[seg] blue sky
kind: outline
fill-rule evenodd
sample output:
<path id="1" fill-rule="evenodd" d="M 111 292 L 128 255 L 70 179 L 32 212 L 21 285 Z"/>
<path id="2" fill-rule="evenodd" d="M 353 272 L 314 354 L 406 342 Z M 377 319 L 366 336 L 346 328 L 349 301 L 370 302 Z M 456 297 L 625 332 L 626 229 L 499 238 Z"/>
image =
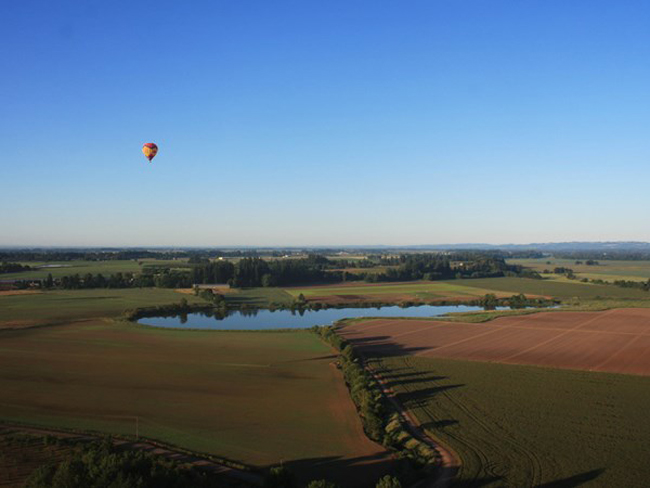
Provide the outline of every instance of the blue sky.
<path id="1" fill-rule="evenodd" d="M 650 3 L 643 1 L 365 1 L 57 2 L 28 0 L 3 4 L 0 27 L 0 245 L 306 245 L 542 242 L 572 240 L 650 240 L 650 28 Z M 144 141 L 158 143 L 160 154 L 149 165 L 140 150 Z"/>

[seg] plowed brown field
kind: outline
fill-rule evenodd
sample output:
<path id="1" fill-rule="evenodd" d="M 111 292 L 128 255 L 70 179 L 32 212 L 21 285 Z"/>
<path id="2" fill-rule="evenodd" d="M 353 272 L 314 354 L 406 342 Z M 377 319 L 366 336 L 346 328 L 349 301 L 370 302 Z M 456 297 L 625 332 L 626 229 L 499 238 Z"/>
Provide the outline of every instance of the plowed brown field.
<path id="1" fill-rule="evenodd" d="M 642 375 L 650 375 L 650 309 L 616 309 L 604 312 L 546 312 L 530 315 L 499 318 L 487 323 L 469 323 L 423 320 L 377 319 L 358 322 L 343 326 L 340 330 L 341 335 L 363 350 L 374 355 L 391 355 L 412 354 L 421 356 L 452 358 L 519 364 L 529 364 L 563 368 L 612 372 Z"/>

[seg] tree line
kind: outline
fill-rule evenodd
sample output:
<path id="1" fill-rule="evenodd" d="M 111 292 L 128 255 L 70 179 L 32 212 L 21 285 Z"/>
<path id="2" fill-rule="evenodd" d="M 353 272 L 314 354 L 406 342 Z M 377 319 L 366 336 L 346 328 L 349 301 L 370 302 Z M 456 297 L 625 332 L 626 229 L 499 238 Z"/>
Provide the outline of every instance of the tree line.
<path id="1" fill-rule="evenodd" d="M 25 483 L 25 488 L 219 488 L 237 487 L 242 488 L 259 488 L 258 484 L 200 470 L 174 460 L 146 452 L 115 447 L 110 437 L 95 441 L 82 442 L 56 438 L 49 435 L 29 441 L 21 441 L 26 446 L 30 446 L 38 442 L 64 452 L 62 459 L 51 460 L 35 469 L 30 475 Z M 264 477 L 261 488 L 296 488 L 300 486 L 293 472 L 283 465 L 270 468 Z M 375 488 L 402 488 L 399 479 L 390 475 L 385 475 L 376 482 Z M 324 479 L 309 481 L 306 488 L 341 488 L 337 483 Z"/>
<path id="2" fill-rule="evenodd" d="M 0 274 L 7 273 L 13 273 L 17 272 L 28 271 L 32 269 L 29 265 L 23 265 L 19 263 L 16 263 L 4 261 L 0 263 Z"/>
<path id="3" fill-rule="evenodd" d="M 386 259 L 397 264 L 378 273 L 364 271 L 352 272 L 340 268 L 340 262 L 320 255 L 312 255 L 298 259 L 263 259 L 259 257 L 245 257 L 235 262 L 223 260 L 212 261 L 202 258 L 195 259 L 187 269 L 174 269 L 167 267 L 158 267 L 154 269 L 145 269 L 140 273 L 117 273 L 106 276 L 102 274 L 75 274 L 53 279 L 51 274 L 44 280 L 28 280 L 14 284 L 18 288 L 36 285 L 45 288 L 80 289 L 99 288 L 130 288 L 141 287 L 188 288 L 196 284 L 228 284 L 235 288 L 289 286 L 322 283 L 334 283 L 344 281 L 386 282 L 390 281 L 441 280 L 511 276 L 540 277 L 536 272 L 517 265 L 509 265 L 503 258 L 478 254 L 470 260 L 452 261 L 448 255 L 428 253 L 404 255 Z"/>
<path id="4" fill-rule="evenodd" d="M 650 251 L 640 250 L 614 250 L 602 251 L 569 251 L 553 252 L 553 256 L 557 258 L 586 261 L 587 260 L 595 261 L 602 260 L 622 260 L 627 261 L 650 260 Z"/>
<path id="5" fill-rule="evenodd" d="M 68 275 L 53 279 L 51 272 L 44 280 L 36 279 L 17 281 L 12 284 L 17 289 L 35 286 L 45 289 L 86 289 L 109 288 L 117 289 L 154 287 L 163 288 L 190 288 L 193 284 L 190 276 L 187 272 L 166 269 L 155 274 L 147 273 L 116 273 L 105 276 L 101 273 L 95 274 L 89 273 Z"/>
<path id="6" fill-rule="evenodd" d="M 644 281 L 620 280 L 614 280 L 613 284 L 620 287 L 627 288 L 639 289 L 645 291 L 650 291 L 650 279 L 646 280 L 648 281 L 642 282 Z"/>

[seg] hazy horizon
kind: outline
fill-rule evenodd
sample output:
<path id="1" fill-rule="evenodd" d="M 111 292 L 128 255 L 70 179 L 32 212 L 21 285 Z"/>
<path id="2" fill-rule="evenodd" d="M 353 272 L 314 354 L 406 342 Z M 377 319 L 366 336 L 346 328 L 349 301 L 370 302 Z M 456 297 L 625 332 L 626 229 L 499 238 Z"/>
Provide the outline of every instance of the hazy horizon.
<path id="1" fill-rule="evenodd" d="M 326 248 L 339 249 L 371 249 L 375 248 L 404 249 L 416 249 L 421 248 L 452 249 L 456 246 L 464 247 L 475 246 L 501 247 L 520 246 L 584 245 L 614 245 L 618 246 L 633 245 L 646 245 L 650 247 L 650 241 L 622 241 L 559 241 L 525 242 L 518 243 L 512 242 L 451 242 L 416 244 L 394 244 L 394 245 L 378 243 L 350 244 L 313 244 L 297 245 L 293 244 L 261 245 L 220 245 L 216 244 L 196 245 L 135 245 L 131 246 L 109 245 L 93 245 L 89 246 L 75 245 L 0 245 L 0 249 L 124 249 L 162 249 L 166 250 L 177 249 L 310 249 L 322 249 Z"/>

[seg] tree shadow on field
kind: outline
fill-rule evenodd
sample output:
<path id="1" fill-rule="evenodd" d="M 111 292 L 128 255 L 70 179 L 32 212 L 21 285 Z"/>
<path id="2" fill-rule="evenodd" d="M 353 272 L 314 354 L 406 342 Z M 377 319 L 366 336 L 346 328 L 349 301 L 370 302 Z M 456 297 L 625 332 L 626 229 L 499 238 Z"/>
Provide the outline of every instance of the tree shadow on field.
<path id="1" fill-rule="evenodd" d="M 374 344 L 380 344 L 387 343 L 391 336 L 385 335 L 378 335 L 374 336 L 368 336 L 356 338 L 348 338 L 347 340 L 355 346 L 360 346 Z"/>
<path id="2" fill-rule="evenodd" d="M 406 406 L 409 409 L 420 407 L 425 407 L 428 401 L 436 395 L 443 392 L 465 386 L 465 384 L 454 384 L 450 385 L 444 385 L 426 388 L 418 390 L 406 392 L 400 392 L 395 395 L 396 400 L 401 404 Z"/>
<path id="3" fill-rule="evenodd" d="M 443 419 L 445 420 L 432 421 L 421 424 L 421 427 L 426 430 L 443 430 L 447 427 L 459 424 L 459 420 L 449 419 Z"/>
<path id="4" fill-rule="evenodd" d="M 378 479 L 385 475 L 395 473 L 396 461 L 390 457 L 389 453 L 385 451 L 373 455 L 345 458 L 338 456 L 331 456 L 312 458 L 308 458 L 283 462 L 282 465 L 295 474 L 299 486 L 305 486 L 312 480 L 326 479 L 337 483 L 344 488 L 370 488 L 374 487 Z"/>
<path id="5" fill-rule="evenodd" d="M 535 485 L 535 488 L 576 488 L 599 477 L 605 470 L 603 469 L 597 469 L 572 476 L 568 478 L 557 480 L 539 485 Z M 454 480 L 451 484 L 452 488 L 480 488 L 490 486 L 499 487 L 505 485 L 503 478 L 499 477 L 492 476 L 470 480 Z"/>
<path id="6" fill-rule="evenodd" d="M 451 488 L 479 488 L 489 486 L 493 484 L 498 482 L 500 484 L 494 485 L 496 487 L 503 486 L 503 480 L 501 477 L 491 476 L 489 477 L 479 478 L 471 480 L 454 480 L 451 484 Z"/>
<path id="7" fill-rule="evenodd" d="M 382 377 L 385 381 L 385 386 L 391 387 L 403 385 L 407 384 L 428 383 L 442 380 L 449 379 L 448 377 L 444 376 L 433 376 L 435 375 L 427 376 L 420 375 L 409 378 L 403 378 L 396 380 L 392 380 L 390 379 L 386 380 L 386 376 L 382 375 Z"/>
<path id="8" fill-rule="evenodd" d="M 383 336 L 373 336 L 357 338 L 348 338 L 348 340 L 354 347 L 365 355 L 375 357 L 386 357 L 412 355 L 418 352 L 430 349 L 429 347 L 407 347 L 401 344 L 396 343 L 390 340 L 391 336 L 381 335 Z"/>
<path id="9" fill-rule="evenodd" d="M 412 377 L 417 376 L 423 376 L 428 373 L 424 371 L 416 371 L 410 368 L 392 368 L 386 372 L 382 371 L 382 377 L 387 380 L 396 380 L 396 379 Z M 396 371 L 406 371 L 410 371 L 407 373 L 403 373 L 395 374 Z"/>
<path id="10" fill-rule="evenodd" d="M 582 473 L 566 478 L 538 485 L 534 488 L 575 488 L 580 486 L 599 477 L 606 469 L 601 468 Z"/>
<path id="11" fill-rule="evenodd" d="M 308 358 L 288 360 L 286 361 L 279 361 L 275 364 L 281 364 L 279 363 L 285 364 L 294 363 L 307 362 L 323 360 L 333 360 L 338 358 L 338 355 L 332 354 L 327 354 L 329 355 L 317 356 Z"/>

